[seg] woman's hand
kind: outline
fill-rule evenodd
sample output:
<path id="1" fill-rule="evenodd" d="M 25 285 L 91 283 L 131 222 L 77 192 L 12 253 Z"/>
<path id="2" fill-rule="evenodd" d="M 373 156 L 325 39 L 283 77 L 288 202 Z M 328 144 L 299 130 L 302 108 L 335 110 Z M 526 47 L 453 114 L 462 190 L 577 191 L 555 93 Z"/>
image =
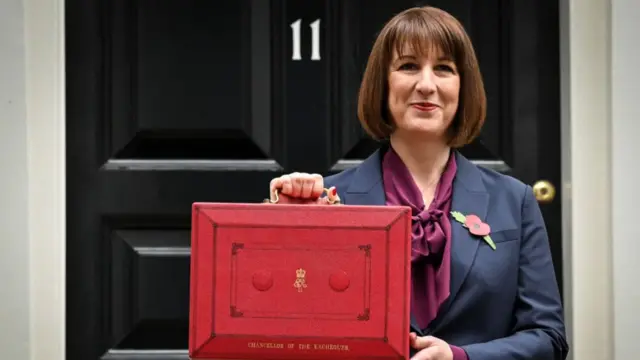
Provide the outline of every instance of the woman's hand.
<path id="1" fill-rule="evenodd" d="M 418 337 L 413 331 L 410 335 L 410 346 L 419 351 L 410 360 L 453 360 L 453 354 L 449 344 L 442 340 L 432 336 Z"/>
<path id="2" fill-rule="evenodd" d="M 318 174 L 299 173 L 295 172 L 272 179 L 270 186 L 270 194 L 274 194 L 277 189 L 279 199 L 278 203 L 289 204 L 330 204 L 329 198 L 333 199 L 337 194 L 334 188 L 329 189 L 327 197 L 321 197 L 324 191 L 323 177 Z"/>

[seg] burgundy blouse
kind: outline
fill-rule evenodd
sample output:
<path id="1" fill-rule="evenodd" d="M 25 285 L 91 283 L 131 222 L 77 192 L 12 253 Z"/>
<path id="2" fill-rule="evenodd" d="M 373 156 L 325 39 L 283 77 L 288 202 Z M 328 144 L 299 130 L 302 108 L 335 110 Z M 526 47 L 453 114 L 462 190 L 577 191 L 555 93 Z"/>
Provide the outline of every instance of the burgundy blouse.
<path id="1" fill-rule="evenodd" d="M 454 153 L 450 155 L 449 160 L 437 186 L 432 203 L 426 208 L 421 193 L 407 168 L 393 148 L 389 147 L 382 161 L 383 182 L 387 205 L 409 206 L 412 210 L 412 254 L 411 258 L 412 270 L 412 289 L 411 308 L 420 328 L 425 329 L 436 316 L 440 307 L 450 295 L 450 274 L 451 224 L 448 216 L 451 209 L 452 190 L 457 168 Z M 455 346 L 451 346 L 454 353 L 454 359 L 463 359 L 467 357 L 463 350 Z"/>

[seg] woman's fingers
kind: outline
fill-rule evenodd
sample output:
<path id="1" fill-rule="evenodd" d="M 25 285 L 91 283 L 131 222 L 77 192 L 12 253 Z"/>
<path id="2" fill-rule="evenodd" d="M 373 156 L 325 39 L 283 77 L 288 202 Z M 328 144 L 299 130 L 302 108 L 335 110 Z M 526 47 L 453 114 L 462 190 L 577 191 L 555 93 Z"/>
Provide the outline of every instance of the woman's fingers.
<path id="1" fill-rule="evenodd" d="M 324 185 L 323 178 L 320 174 L 298 173 L 296 172 L 278 177 L 271 180 L 270 185 L 270 193 L 273 195 L 278 190 L 278 203 L 293 204 L 329 204 L 327 198 L 321 197 L 324 190 Z"/>

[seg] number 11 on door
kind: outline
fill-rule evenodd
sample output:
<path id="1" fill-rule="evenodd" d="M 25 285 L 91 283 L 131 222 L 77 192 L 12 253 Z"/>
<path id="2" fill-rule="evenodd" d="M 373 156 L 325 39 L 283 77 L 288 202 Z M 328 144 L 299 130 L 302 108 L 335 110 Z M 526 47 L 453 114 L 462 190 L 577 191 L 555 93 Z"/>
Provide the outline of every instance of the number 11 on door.
<path id="1" fill-rule="evenodd" d="M 290 25 L 292 32 L 292 61 L 302 61 L 301 48 L 301 26 L 302 20 L 298 19 Z M 310 57 L 312 61 L 317 61 L 321 60 L 320 51 L 320 19 L 317 19 L 308 25 L 311 29 L 311 57 Z"/>

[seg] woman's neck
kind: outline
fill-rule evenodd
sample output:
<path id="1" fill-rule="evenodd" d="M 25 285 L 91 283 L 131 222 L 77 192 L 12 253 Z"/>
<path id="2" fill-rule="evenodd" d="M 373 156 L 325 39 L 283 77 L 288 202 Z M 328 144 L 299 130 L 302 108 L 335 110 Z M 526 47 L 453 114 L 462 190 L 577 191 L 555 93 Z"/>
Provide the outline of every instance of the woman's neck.
<path id="1" fill-rule="evenodd" d="M 446 167 L 450 154 L 450 148 L 445 142 L 434 142 L 433 140 L 413 139 L 394 133 L 390 138 L 390 144 L 408 169 L 412 176 L 416 184 L 423 194 L 425 200 L 432 198 L 440 178 Z"/>

